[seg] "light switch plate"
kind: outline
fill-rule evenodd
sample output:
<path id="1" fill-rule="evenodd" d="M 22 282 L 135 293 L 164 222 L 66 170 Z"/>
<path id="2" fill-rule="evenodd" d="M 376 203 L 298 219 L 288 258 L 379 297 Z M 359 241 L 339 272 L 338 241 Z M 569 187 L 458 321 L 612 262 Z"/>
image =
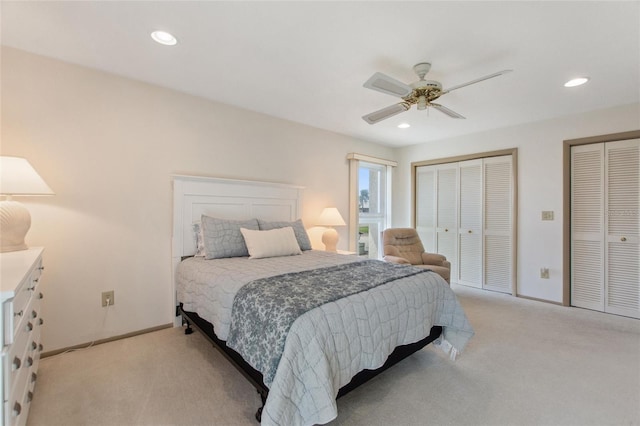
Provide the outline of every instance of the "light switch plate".
<path id="1" fill-rule="evenodd" d="M 542 211 L 542 220 L 545 221 L 550 221 L 554 220 L 554 212 L 552 211 Z"/>

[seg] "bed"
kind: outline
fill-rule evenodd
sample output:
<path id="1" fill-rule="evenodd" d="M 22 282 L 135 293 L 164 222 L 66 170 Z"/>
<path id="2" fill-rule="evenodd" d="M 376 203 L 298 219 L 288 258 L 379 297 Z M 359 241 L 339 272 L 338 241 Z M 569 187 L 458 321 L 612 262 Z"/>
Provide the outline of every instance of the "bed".
<path id="1" fill-rule="evenodd" d="M 435 273 L 351 256 L 312 250 L 300 222 L 303 188 L 291 185 L 187 176 L 174 176 L 173 274 L 177 324 L 187 325 L 186 334 L 198 329 L 252 383 L 262 398 L 263 406 L 258 408 L 256 418 L 264 424 L 325 424 L 338 415 L 335 400 L 433 341 L 455 358 L 474 333 L 455 296 L 443 279 Z M 237 221 L 243 223 L 242 236 L 251 255 L 235 255 L 236 243 L 223 244 L 219 233 L 234 227 Z M 201 221 L 209 254 L 219 249 L 232 251 L 212 259 L 201 257 L 194 224 Z M 299 249 L 295 254 L 272 256 L 273 246 L 285 251 Z"/>

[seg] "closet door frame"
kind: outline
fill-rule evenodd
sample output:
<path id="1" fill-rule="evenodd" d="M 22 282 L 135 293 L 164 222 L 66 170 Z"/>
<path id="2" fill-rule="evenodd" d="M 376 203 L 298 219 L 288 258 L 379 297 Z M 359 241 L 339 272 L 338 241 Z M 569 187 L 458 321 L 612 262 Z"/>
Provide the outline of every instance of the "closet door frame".
<path id="1" fill-rule="evenodd" d="M 573 146 L 636 139 L 640 138 L 640 130 L 630 131 L 589 137 L 565 140 L 563 142 L 563 247 L 563 291 L 562 306 L 571 306 L 571 203 L 571 147 Z"/>
<path id="2" fill-rule="evenodd" d="M 511 292 L 512 296 L 517 296 L 517 243 L 518 239 L 517 230 L 517 211 L 518 189 L 517 180 L 518 148 L 508 149 L 470 154 L 415 162 L 411 162 L 411 219 L 412 227 L 416 228 L 416 202 L 417 198 L 416 189 L 416 180 L 417 168 L 423 166 L 428 166 L 472 160 L 511 155 L 512 157 L 512 177 L 513 181 L 512 190 L 513 203 L 512 208 L 512 244 L 513 250 L 511 274 L 511 281 L 512 285 Z"/>

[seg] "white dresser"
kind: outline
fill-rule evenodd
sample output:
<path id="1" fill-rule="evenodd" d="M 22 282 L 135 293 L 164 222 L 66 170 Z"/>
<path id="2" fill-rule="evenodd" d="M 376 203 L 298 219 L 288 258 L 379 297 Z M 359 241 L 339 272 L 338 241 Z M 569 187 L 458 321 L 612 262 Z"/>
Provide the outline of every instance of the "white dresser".
<path id="1" fill-rule="evenodd" d="M 42 262 L 43 248 L 31 248 L 31 249 L 0 254 L 0 292 L 2 308 L 0 319 L 0 329 L 2 333 L 2 387 L 0 391 L 3 403 L 0 417 L 3 425 L 25 425 L 37 377 L 37 369 L 42 349 L 41 332 L 43 321 L 41 317 L 41 301 L 43 297 L 40 286 L 40 277 L 43 269 Z"/>

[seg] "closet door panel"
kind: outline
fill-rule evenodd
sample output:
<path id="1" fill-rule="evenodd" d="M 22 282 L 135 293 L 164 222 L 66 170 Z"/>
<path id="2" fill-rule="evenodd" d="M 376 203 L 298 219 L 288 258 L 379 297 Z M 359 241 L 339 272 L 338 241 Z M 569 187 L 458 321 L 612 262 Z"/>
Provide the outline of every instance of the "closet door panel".
<path id="1" fill-rule="evenodd" d="M 573 306 L 604 311 L 604 305 L 604 156 L 604 144 L 599 144 L 572 147 L 571 178 L 571 189 L 572 197 L 571 201 L 572 227 L 571 256 L 572 260 L 571 269 L 571 302 Z"/>
<path id="2" fill-rule="evenodd" d="M 455 164 L 436 165 L 437 175 L 436 185 L 437 191 L 436 243 L 437 253 L 444 255 L 451 264 L 451 272 L 450 281 L 456 283 L 458 282 L 457 236 L 458 212 L 457 213 L 458 189 L 458 166 L 456 162 Z"/>
<path id="3" fill-rule="evenodd" d="M 640 259 L 639 255 L 640 249 L 639 241 L 640 221 L 639 213 L 640 207 L 640 140 L 610 142 L 605 145 L 605 193 L 606 229 L 605 312 L 607 312 L 640 318 L 640 278 L 639 269 Z"/>
<path id="4" fill-rule="evenodd" d="M 512 156 L 503 156 L 484 159 L 483 175 L 484 181 L 484 277 L 483 288 L 508 293 L 513 293 L 513 198 Z"/>
<path id="5" fill-rule="evenodd" d="M 482 159 L 459 162 L 459 185 L 460 189 L 459 202 L 459 229 L 458 244 L 459 254 L 458 283 L 469 286 L 481 288 L 483 272 L 482 251 L 482 212 L 483 196 L 482 173 Z"/>
<path id="6" fill-rule="evenodd" d="M 435 230 L 436 224 L 436 188 L 435 184 L 436 180 L 436 172 L 434 166 L 421 166 L 416 168 L 416 228 L 426 252 L 437 252 L 436 241 L 436 234 Z"/>

